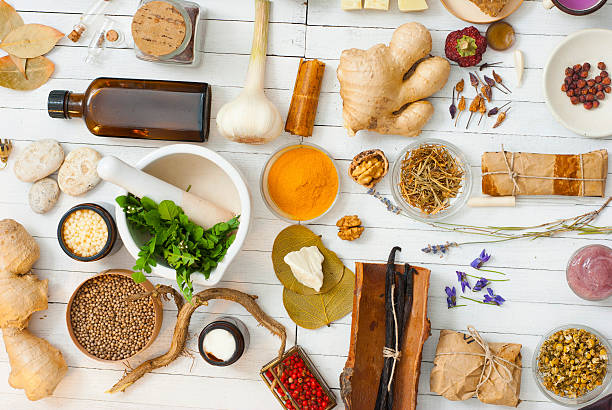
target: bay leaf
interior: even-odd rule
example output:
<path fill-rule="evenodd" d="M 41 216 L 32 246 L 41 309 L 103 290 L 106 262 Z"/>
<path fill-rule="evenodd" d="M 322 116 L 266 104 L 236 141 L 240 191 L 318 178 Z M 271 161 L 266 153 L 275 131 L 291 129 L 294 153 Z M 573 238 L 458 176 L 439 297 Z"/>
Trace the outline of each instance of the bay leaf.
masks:
<path fill-rule="evenodd" d="M 18 69 L 24 76 L 27 80 L 26 69 L 27 59 L 23 58 L 16 57 L 11 55 L 9 55 L 11 61 L 15 64 Z"/>
<path fill-rule="evenodd" d="M 16 28 L 8 33 L 0 44 L 0 48 L 10 54 L 20 58 L 32 58 L 40 56 L 49 52 L 64 35 L 63 33 L 49 26 L 38 24 L 27 24 Z"/>
<path fill-rule="evenodd" d="M 318 293 L 326 293 L 338 284 L 342 278 L 344 271 L 344 265 L 334 252 L 327 249 L 323 244 L 320 237 L 302 225 L 293 225 L 286 228 L 278 234 L 274 242 L 272 252 L 272 259 L 274 270 L 278 279 L 285 287 L 294 292 L 303 295 L 314 295 Z M 284 258 L 289 252 L 296 251 L 308 246 L 316 246 L 324 257 L 322 268 L 324 277 L 322 286 L 319 292 L 300 283 L 293 274 L 289 265 L 284 262 Z"/>
<path fill-rule="evenodd" d="M 37 57 L 28 60 L 26 68 L 27 78 L 25 78 L 11 59 L 10 56 L 5 56 L 0 59 L 0 86 L 7 88 L 18 90 L 32 90 L 38 88 L 47 82 L 54 70 L 54 65 L 51 61 L 44 57 Z"/>
<path fill-rule="evenodd" d="M 333 288 L 328 292 L 324 294 L 308 295 L 300 295 L 286 288 L 283 291 L 283 303 L 287 312 L 292 320 L 299 326 L 308 329 L 317 329 L 342 318 L 352 311 L 355 280 L 355 274 L 344 266 L 344 273 L 341 281 Z"/>
<path fill-rule="evenodd" d="M 14 29 L 24 24 L 23 20 L 13 7 L 7 3 L 3 0 L 0 0 L 0 41 L 10 32 Z"/>

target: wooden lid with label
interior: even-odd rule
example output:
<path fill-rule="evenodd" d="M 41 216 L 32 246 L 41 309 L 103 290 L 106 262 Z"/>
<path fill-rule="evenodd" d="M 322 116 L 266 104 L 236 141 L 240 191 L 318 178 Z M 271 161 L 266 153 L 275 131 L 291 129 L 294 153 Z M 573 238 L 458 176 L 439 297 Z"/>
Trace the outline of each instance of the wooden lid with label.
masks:
<path fill-rule="evenodd" d="M 165 56 L 177 50 L 184 41 L 186 33 L 186 22 L 182 14 L 170 3 L 163 1 L 152 1 L 139 8 L 135 14 L 132 23 L 132 33 L 135 44 L 143 53 L 154 56 Z"/>

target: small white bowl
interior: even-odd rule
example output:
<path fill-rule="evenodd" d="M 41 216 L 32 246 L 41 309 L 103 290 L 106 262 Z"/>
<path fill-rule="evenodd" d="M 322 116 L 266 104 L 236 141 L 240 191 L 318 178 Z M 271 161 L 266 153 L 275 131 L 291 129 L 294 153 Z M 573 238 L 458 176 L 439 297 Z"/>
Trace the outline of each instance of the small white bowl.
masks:
<path fill-rule="evenodd" d="M 602 29 L 586 29 L 570 35 L 560 42 L 550 55 L 543 72 L 544 80 L 544 94 L 546 102 L 556 120 L 568 129 L 579 135 L 589 138 L 602 138 L 612 135 L 612 94 L 608 94 L 597 109 L 586 110 L 582 104 L 574 105 L 561 89 L 565 78 L 565 68 L 587 62 L 591 64 L 589 78 L 594 78 L 600 71 L 597 67 L 598 62 L 602 61 L 609 67 L 605 70 L 612 73 L 612 30 Z"/>
<path fill-rule="evenodd" d="M 184 189 L 191 185 L 193 190 L 189 191 L 198 195 L 198 189 L 206 190 L 196 167 L 191 167 L 188 172 L 181 172 L 181 168 L 189 167 L 184 159 L 190 156 L 199 157 L 197 161 L 202 161 L 202 168 L 199 172 L 215 172 L 216 176 L 212 179 L 218 184 L 224 172 L 235 188 L 230 195 L 237 196 L 236 200 L 239 204 L 239 209 L 234 210 L 240 214 L 240 225 L 237 232 L 236 238 L 223 259 L 216 268 L 212 270 L 208 279 L 201 274 L 196 272 L 191 276 L 193 283 L 205 286 L 214 286 L 219 282 L 228 268 L 243 246 L 251 223 L 251 203 L 250 194 L 246 183 L 240 171 L 226 159 L 217 153 L 207 148 L 195 145 L 183 144 L 176 144 L 163 147 L 156 150 L 144 157 L 133 166 L 148 172 L 157 162 L 160 169 L 176 168 L 164 166 L 171 156 L 177 156 L 176 174 L 165 177 L 158 175 L 159 169 L 150 173 L 174 185 Z M 126 216 L 121 207 L 116 206 L 116 224 L 121 238 L 129 253 L 136 259 L 138 258 L 139 248 L 147 239 L 146 235 L 133 230 L 128 226 Z M 153 274 L 174 280 L 176 279 L 176 273 L 164 260 L 158 260 L 157 266 L 153 268 Z M 128 194 L 123 190 L 120 195 Z M 216 199 L 222 193 L 217 192 Z"/>

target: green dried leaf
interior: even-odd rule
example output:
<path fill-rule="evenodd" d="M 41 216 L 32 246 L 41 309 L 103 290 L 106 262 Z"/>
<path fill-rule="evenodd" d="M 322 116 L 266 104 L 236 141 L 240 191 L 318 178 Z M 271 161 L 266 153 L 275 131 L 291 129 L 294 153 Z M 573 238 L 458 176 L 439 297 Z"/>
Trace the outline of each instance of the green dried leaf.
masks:
<path fill-rule="evenodd" d="M 274 269 L 277 277 L 282 284 L 291 291 L 301 295 L 314 295 L 318 293 L 315 290 L 300 283 L 293 274 L 290 267 L 284 261 L 284 257 L 290 252 L 299 250 L 304 247 L 312 246 L 316 246 L 324 257 L 322 265 L 324 277 L 323 284 L 319 293 L 326 293 L 336 286 L 342 279 L 344 272 L 344 265 L 334 252 L 327 249 L 323 244 L 320 237 L 315 234 L 307 228 L 301 225 L 292 225 L 279 233 L 274 242 L 272 252 L 272 260 Z"/>
<path fill-rule="evenodd" d="M 14 29 L 23 25 L 24 23 L 22 19 L 13 7 L 11 6 L 3 0 L 0 0 L 0 41 L 10 32 Z"/>
<path fill-rule="evenodd" d="M 5 56 L 0 59 L 0 86 L 3 87 L 18 90 L 32 90 L 38 88 L 47 82 L 54 70 L 54 64 L 49 60 L 42 56 L 28 60 L 26 72 L 27 74 L 26 78 L 15 65 L 9 56 Z"/>
<path fill-rule="evenodd" d="M 34 58 L 40 56 L 49 52 L 64 35 L 63 33 L 49 26 L 38 24 L 27 24 L 18 27 L 9 32 L 0 43 L 0 47 L 8 53 L 20 58 Z"/>
<path fill-rule="evenodd" d="M 286 288 L 283 291 L 283 303 L 291 319 L 299 326 L 308 329 L 316 329 L 329 324 L 340 319 L 352 311 L 355 280 L 355 275 L 349 269 L 345 267 L 342 279 L 338 284 L 327 293 L 307 296 L 298 294 Z"/>

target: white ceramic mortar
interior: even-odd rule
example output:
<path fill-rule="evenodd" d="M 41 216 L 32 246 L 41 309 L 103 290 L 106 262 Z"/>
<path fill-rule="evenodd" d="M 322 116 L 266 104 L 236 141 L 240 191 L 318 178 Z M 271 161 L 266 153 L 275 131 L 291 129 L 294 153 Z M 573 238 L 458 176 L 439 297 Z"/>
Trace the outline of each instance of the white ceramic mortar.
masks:
<path fill-rule="evenodd" d="M 205 286 L 214 286 L 220 281 L 228 268 L 243 246 L 251 223 L 251 204 L 249 190 L 241 173 L 234 165 L 217 153 L 207 148 L 195 145 L 177 144 L 163 147 L 156 150 L 144 157 L 134 165 L 135 168 L 142 169 L 163 158 L 179 154 L 185 154 L 198 156 L 208 160 L 222 169 L 233 183 L 239 197 L 240 205 L 240 225 L 234 242 L 223 259 L 216 268 L 211 271 L 209 279 L 205 279 L 201 273 L 195 273 L 191 276 L 193 283 Z M 145 242 L 144 235 L 140 239 L 137 234 L 133 234 L 127 224 L 126 216 L 120 207 L 116 205 L 116 222 L 120 237 L 128 251 L 134 258 L 138 259 L 139 245 Z M 172 280 L 176 280 L 176 272 L 163 261 L 158 260 L 157 266 L 153 268 L 153 273 Z M 120 195 L 127 195 L 126 191 L 122 189 Z"/>

